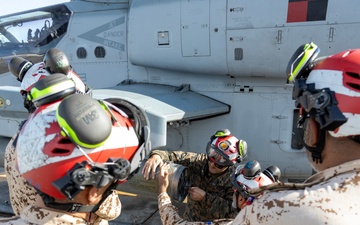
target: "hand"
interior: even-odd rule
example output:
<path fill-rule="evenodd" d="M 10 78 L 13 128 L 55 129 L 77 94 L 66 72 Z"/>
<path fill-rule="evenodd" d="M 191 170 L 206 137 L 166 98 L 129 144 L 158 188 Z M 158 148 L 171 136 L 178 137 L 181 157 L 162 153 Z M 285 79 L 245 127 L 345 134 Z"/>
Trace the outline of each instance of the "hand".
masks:
<path fill-rule="evenodd" d="M 159 155 L 155 154 L 148 159 L 144 165 L 143 169 L 142 170 L 142 174 L 143 174 L 145 179 L 148 180 L 150 179 L 150 173 L 152 174 L 151 179 L 155 179 L 156 172 L 156 168 L 159 166 L 161 166 L 164 164 L 163 161 Z"/>
<path fill-rule="evenodd" d="M 167 188 L 169 185 L 168 172 L 170 165 L 167 163 L 163 163 L 160 167 L 160 169 L 158 177 L 158 183 L 159 191 L 158 189 L 159 194 L 166 192 Z"/>
<path fill-rule="evenodd" d="M 205 198 L 206 192 L 203 190 L 197 187 L 190 187 L 188 192 L 189 194 L 189 196 L 192 200 L 197 201 L 201 201 Z"/>
<path fill-rule="evenodd" d="M 239 193 L 237 200 L 237 204 L 239 209 L 243 209 L 246 205 L 246 203 L 247 203 L 245 198 L 243 198 Z"/>

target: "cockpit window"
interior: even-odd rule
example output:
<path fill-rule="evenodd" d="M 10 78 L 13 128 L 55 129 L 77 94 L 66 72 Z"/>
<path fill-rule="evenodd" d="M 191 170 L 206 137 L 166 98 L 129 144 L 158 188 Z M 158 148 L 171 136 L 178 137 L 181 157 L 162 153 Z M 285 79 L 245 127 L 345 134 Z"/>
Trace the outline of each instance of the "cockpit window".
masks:
<path fill-rule="evenodd" d="M 48 49 L 55 46 L 61 39 L 67 31 L 68 24 L 71 13 L 64 5 L 58 5 L 53 7 L 42 8 L 42 10 L 26 11 L 28 12 L 17 13 L 6 16 L 0 17 L 0 56 L 20 55 L 25 54 L 43 54 Z"/>

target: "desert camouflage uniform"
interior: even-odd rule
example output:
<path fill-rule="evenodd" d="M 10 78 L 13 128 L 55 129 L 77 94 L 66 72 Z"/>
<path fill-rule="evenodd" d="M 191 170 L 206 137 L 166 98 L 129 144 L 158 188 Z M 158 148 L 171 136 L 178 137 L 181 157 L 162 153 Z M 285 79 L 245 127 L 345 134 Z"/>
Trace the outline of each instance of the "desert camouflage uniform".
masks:
<path fill-rule="evenodd" d="M 21 176 L 16 168 L 16 160 L 15 145 L 14 141 L 17 137 L 19 132 L 17 132 L 11 139 L 8 144 L 5 151 L 4 163 L 6 176 L 9 189 L 10 201 L 15 215 L 19 215 L 23 208 L 29 205 L 33 205 L 35 201 L 37 194 L 34 188 L 28 185 L 25 180 Z"/>
<path fill-rule="evenodd" d="M 179 216 L 177 207 L 176 207 L 171 204 L 171 200 L 168 194 L 166 193 L 161 193 L 158 197 L 158 203 L 159 211 L 162 223 L 162 224 L 167 225 L 202 225 L 206 224 L 217 225 L 227 225 L 232 224 L 232 219 L 223 219 L 215 220 L 211 222 L 189 222 L 183 219 Z"/>
<path fill-rule="evenodd" d="M 252 204 L 244 208 L 234 220 L 234 224 L 245 225 L 260 224 L 293 225 L 316 224 L 337 225 L 344 224 L 359 224 L 360 213 L 360 202 L 357 200 L 360 195 L 360 160 L 355 160 L 335 167 L 333 167 L 318 173 L 309 178 L 304 184 L 293 184 L 271 185 L 268 187 L 272 191 L 265 191 L 264 195 Z"/>
<path fill-rule="evenodd" d="M 36 190 L 31 186 L 27 184 L 25 179 L 23 179 L 16 168 L 16 154 L 14 145 L 16 145 L 15 141 L 19 132 L 17 132 L 11 139 L 8 144 L 5 151 L 5 159 L 4 163 L 5 165 L 5 169 L 9 191 L 11 205 L 16 216 L 19 216 L 24 208 L 30 205 L 34 205 L 37 194 Z M 100 217 L 105 220 L 114 220 L 120 215 L 121 211 L 121 204 L 120 200 L 116 191 L 114 190 L 104 201 L 99 208 L 95 213 Z"/>
<path fill-rule="evenodd" d="M 83 219 L 59 212 L 52 211 L 48 209 L 41 208 L 33 206 L 26 206 L 21 213 L 21 218 L 17 217 L 10 218 L 6 219 L 0 219 L 0 224 L 9 225 L 57 225 L 61 224 L 72 225 L 86 225 L 90 224 Z M 98 218 L 90 225 L 107 225 L 108 221 Z"/>
<path fill-rule="evenodd" d="M 188 221 L 211 221 L 215 219 L 226 218 L 235 218 L 238 212 L 238 210 L 232 207 L 233 188 L 230 180 L 230 176 L 234 169 L 233 167 L 229 167 L 226 171 L 220 174 L 211 174 L 208 169 L 208 159 L 206 154 L 202 154 L 179 151 L 175 151 L 171 152 L 167 151 L 154 150 L 151 154 L 157 154 L 165 161 L 171 161 L 188 167 L 190 176 L 190 187 L 198 187 L 206 192 L 205 199 L 201 201 L 195 201 L 189 198 L 188 198 L 183 217 Z"/>

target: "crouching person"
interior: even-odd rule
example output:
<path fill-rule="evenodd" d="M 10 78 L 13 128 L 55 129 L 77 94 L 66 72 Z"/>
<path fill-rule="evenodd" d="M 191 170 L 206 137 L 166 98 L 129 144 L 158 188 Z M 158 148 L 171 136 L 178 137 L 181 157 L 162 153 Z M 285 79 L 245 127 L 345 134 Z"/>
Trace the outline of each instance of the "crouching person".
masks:
<path fill-rule="evenodd" d="M 275 166 L 272 166 L 261 172 L 260 164 L 256 161 L 249 161 L 243 168 L 240 164 L 231 175 L 231 181 L 234 190 L 232 207 L 240 210 L 249 205 L 256 199 L 261 197 L 261 193 L 255 196 L 249 194 L 249 189 L 263 187 L 272 184 L 277 183 L 281 175 L 279 168 Z M 169 196 L 166 191 L 169 184 L 168 174 L 169 164 L 165 163 L 160 167 L 160 171 L 158 177 L 159 190 L 158 201 L 159 212 L 163 225 L 199 225 L 203 224 L 222 225 L 229 225 L 235 224 L 231 218 L 218 219 L 211 221 L 203 221 L 193 222 L 187 221 L 181 218 L 178 213 L 178 209 L 172 204 Z"/>

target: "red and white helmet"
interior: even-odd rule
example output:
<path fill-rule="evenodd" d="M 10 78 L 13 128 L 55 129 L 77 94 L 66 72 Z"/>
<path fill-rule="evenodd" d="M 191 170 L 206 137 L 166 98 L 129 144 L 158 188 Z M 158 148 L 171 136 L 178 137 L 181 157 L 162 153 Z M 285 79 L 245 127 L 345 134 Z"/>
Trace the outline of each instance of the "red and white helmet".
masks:
<path fill-rule="evenodd" d="M 314 43 L 304 45 L 305 47 L 300 46 L 299 50 L 295 52 L 288 65 L 288 68 L 294 68 L 289 71 L 290 76 L 288 80 L 294 83 L 292 98 L 296 101 L 296 107 L 300 108 L 300 116 L 297 124 L 302 127 L 308 118 L 313 118 L 319 125 L 320 131 L 319 140 L 316 146 L 308 146 L 304 141 L 303 143 L 307 150 L 311 152 L 313 160 L 317 163 L 322 161 L 322 154 L 325 144 L 325 135 L 328 131 L 333 137 L 352 137 L 355 141 L 360 134 L 360 107 L 358 103 L 360 103 L 360 49 L 347 50 L 330 56 L 317 58 L 313 57 L 303 57 L 313 52 L 319 52 L 320 50 Z"/>
<path fill-rule="evenodd" d="M 220 166 L 229 166 L 233 165 L 238 162 L 241 162 L 247 155 L 247 143 L 244 141 L 239 139 L 232 135 L 228 129 L 226 129 L 217 131 L 210 139 L 210 142 L 207 143 L 206 151 L 208 158 L 215 163 Z"/>
<path fill-rule="evenodd" d="M 341 52 L 331 56 L 318 63 L 312 70 L 306 80 L 306 85 L 314 85 L 314 93 L 311 94 L 320 102 L 314 107 L 305 109 L 310 111 L 317 108 L 326 109 L 323 115 L 317 114 L 315 119 L 318 121 L 324 121 L 320 125 L 330 133 L 333 137 L 343 137 L 360 135 L 360 49 L 354 49 Z M 322 98 L 323 102 L 319 101 Z"/>
<path fill-rule="evenodd" d="M 277 182 L 281 175 L 280 169 L 276 166 L 272 166 L 261 172 L 261 167 L 258 161 L 253 160 L 248 162 L 243 166 L 239 165 L 231 175 L 231 181 L 233 186 L 240 195 L 245 199 L 252 197 L 248 191 L 253 188 L 257 188 L 271 184 Z"/>
<path fill-rule="evenodd" d="M 71 199 L 86 186 L 102 187 L 115 180 L 125 180 L 131 171 L 126 162 L 132 161 L 136 152 L 140 151 L 139 144 L 139 139 L 131 121 L 125 113 L 113 106 L 96 100 L 87 95 L 73 94 L 58 102 L 41 106 L 30 116 L 22 128 L 18 140 L 16 150 L 17 166 L 20 173 L 29 183 L 41 192 L 56 199 Z"/>

